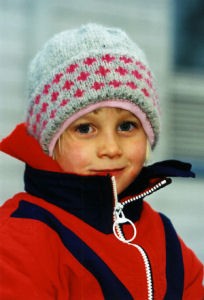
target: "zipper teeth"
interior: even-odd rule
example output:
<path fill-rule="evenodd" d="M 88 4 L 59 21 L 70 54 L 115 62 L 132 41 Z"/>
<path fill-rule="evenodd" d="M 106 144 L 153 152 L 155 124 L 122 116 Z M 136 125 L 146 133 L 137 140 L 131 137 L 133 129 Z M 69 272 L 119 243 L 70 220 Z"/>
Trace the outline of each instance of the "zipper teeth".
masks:
<path fill-rule="evenodd" d="M 114 176 L 111 177 L 112 182 L 112 186 L 114 198 L 114 206 L 115 208 L 118 202 L 118 198 L 117 191 L 116 181 Z M 120 238 L 124 241 L 125 241 L 125 238 L 121 229 L 119 225 L 115 228 L 117 228 L 117 231 Z M 117 221 L 116 220 L 116 217 L 114 213 L 113 215 L 113 222 Z"/>
<path fill-rule="evenodd" d="M 146 253 L 142 247 L 136 244 L 129 242 L 128 243 L 128 244 L 136 248 L 139 252 L 140 253 L 143 260 L 145 269 L 147 284 L 147 288 L 148 300 L 153 300 L 153 285 L 151 269 L 149 259 Z M 168 180 L 164 179 L 145 192 L 142 193 L 125 201 L 126 202 L 121 203 L 121 209 L 127 204 L 145 197 L 151 194 L 168 183 Z M 116 182 L 114 177 L 111 177 L 112 181 L 113 193 L 114 195 L 115 207 L 118 203 L 118 199 Z M 119 224 L 118 223 L 117 230 L 118 234 L 121 239 L 122 242 L 126 242 L 126 240 L 121 228 Z M 114 221 L 116 220 L 115 214 L 113 217 Z"/>
<path fill-rule="evenodd" d="M 148 196 L 156 191 L 167 184 L 169 182 L 165 179 L 155 185 L 151 188 L 145 192 L 142 192 L 142 193 L 127 200 L 122 203 L 121 203 L 123 207 L 128 204 L 134 201 L 138 200 L 147 196 Z"/>
<path fill-rule="evenodd" d="M 117 202 L 118 204 L 118 199 L 117 190 L 116 181 L 114 176 L 111 177 L 112 183 L 112 187 L 113 191 L 114 201 L 115 202 L 114 204 L 116 207 Z"/>
<path fill-rule="evenodd" d="M 147 255 L 143 248 L 140 246 L 139 245 L 130 243 L 129 245 L 131 245 L 137 248 L 141 255 L 144 262 L 145 269 L 146 275 L 147 284 L 148 300 L 153 300 L 153 285 L 151 269 L 149 260 Z"/>

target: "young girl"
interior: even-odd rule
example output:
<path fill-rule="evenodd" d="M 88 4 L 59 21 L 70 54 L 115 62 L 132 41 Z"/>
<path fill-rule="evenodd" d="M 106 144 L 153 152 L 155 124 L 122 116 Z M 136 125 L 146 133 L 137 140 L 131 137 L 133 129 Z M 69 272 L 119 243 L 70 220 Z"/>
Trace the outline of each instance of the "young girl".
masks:
<path fill-rule="evenodd" d="M 176 161 L 167 161 L 144 167 L 149 151 L 154 148 L 158 141 L 160 126 L 160 109 L 153 76 L 142 51 L 129 38 L 123 31 L 94 24 L 89 24 L 78 29 L 63 32 L 53 37 L 36 56 L 32 62 L 29 71 L 28 97 L 29 105 L 26 122 L 18 125 L 12 133 L 0 143 L 0 150 L 25 162 L 25 190 L 7 201 L 0 209 L 0 300 L 88 299 L 96 300 L 105 299 L 140 299 L 203 300 L 202 278 L 203 274 L 202 265 L 193 253 L 177 235 L 169 219 L 151 208 L 144 200 L 146 196 L 169 184 L 172 176 L 194 177 L 189 164 Z"/>

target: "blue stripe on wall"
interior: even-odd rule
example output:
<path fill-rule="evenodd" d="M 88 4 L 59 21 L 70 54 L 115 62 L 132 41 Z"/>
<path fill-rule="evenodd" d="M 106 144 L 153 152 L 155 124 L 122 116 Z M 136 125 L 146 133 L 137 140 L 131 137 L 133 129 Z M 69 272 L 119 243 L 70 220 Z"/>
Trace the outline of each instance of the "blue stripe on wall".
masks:
<path fill-rule="evenodd" d="M 23 200 L 20 203 L 19 207 L 12 215 L 12 217 L 19 218 L 25 218 L 37 220 L 42 222 L 46 224 L 56 232 L 59 236 L 63 244 L 84 267 L 91 272 L 98 281 L 100 285 L 105 299 L 110 300 L 116 299 L 119 300 L 133 300 L 133 298 L 129 292 L 123 284 L 119 280 L 110 269 L 91 248 L 90 248 L 77 236 L 71 231 L 63 225 L 61 223 L 55 216 L 46 210 L 41 207 Z"/>

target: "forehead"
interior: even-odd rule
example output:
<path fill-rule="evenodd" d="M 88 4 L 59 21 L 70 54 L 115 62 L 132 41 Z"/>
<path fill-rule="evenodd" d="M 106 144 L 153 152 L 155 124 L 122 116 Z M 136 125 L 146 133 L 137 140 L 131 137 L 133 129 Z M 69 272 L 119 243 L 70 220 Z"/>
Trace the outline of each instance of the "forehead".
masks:
<path fill-rule="evenodd" d="M 121 108 L 107 107 L 103 107 L 105 108 L 100 108 L 96 109 L 89 113 L 83 116 L 82 117 L 82 118 L 88 116 L 86 117 L 91 116 L 95 116 L 105 114 L 107 113 L 110 114 L 122 116 L 134 116 L 136 119 L 136 116 L 134 114 L 127 110 Z"/>

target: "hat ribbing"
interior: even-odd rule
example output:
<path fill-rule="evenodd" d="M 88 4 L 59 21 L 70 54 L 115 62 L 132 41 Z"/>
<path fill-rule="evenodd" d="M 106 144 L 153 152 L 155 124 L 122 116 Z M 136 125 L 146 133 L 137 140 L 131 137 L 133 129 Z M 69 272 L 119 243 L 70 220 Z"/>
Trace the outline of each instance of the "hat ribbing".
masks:
<path fill-rule="evenodd" d="M 28 132 L 36 138 L 45 152 L 51 154 L 57 139 L 64 129 L 79 116 L 96 108 L 108 106 L 113 107 L 119 107 L 130 110 L 140 119 L 153 149 L 158 139 L 160 124 L 159 104 L 153 77 L 143 52 L 135 43 L 133 43 L 125 33 L 119 29 L 109 28 L 94 24 L 89 24 L 76 29 L 65 31 L 55 36 L 45 44 L 43 48 L 36 56 L 31 63 L 28 76 L 28 90 L 29 106 L 27 118 L 27 124 Z"/>

